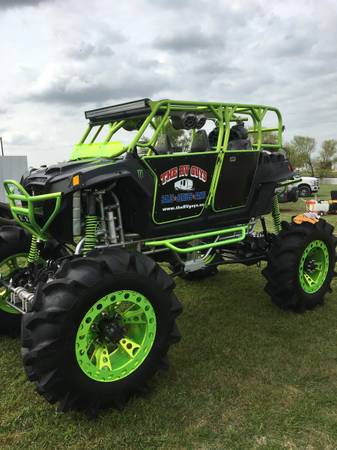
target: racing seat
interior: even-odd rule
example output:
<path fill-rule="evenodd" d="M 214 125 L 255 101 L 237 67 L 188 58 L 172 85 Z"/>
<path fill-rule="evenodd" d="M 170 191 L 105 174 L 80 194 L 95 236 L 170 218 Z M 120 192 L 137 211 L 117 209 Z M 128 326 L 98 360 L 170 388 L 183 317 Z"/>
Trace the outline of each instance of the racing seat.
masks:
<path fill-rule="evenodd" d="M 216 147 L 217 145 L 219 133 L 219 128 L 217 127 L 215 127 L 209 134 L 208 136 L 210 147 Z"/>
<path fill-rule="evenodd" d="M 195 134 L 192 143 L 191 148 L 191 152 L 199 152 L 208 151 L 210 148 L 209 140 L 207 134 L 208 133 L 204 130 L 198 130 Z"/>
<path fill-rule="evenodd" d="M 160 134 L 158 137 L 157 142 L 155 148 L 157 152 L 157 154 L 165 154 L 172 153 L 173 151 L 171 143 L 168 135 L 164 134 Z"/>
<path fill-rule="evenodd" d="M 252 146 L 250 140 L 248 136 L 248 131 L 244 126 L 244 122 L 240 122 L 235 125 L 231 127 L 230 132 L 228 147 L 229 150 L 241 150 L 252 149 Z"/>

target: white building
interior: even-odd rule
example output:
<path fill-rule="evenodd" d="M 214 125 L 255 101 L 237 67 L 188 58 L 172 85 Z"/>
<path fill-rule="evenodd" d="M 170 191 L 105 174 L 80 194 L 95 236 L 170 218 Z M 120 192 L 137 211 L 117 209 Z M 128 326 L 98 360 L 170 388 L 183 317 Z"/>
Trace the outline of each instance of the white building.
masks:
<path fill-rule="evenodd" d="M 7 202 L 5 193 L 3 185 L 3 181 L 7 179 L 13 179 L 19 182 L 24 172 L 28 169 L 27 156 L 0 156 L 0 202 Z"/>

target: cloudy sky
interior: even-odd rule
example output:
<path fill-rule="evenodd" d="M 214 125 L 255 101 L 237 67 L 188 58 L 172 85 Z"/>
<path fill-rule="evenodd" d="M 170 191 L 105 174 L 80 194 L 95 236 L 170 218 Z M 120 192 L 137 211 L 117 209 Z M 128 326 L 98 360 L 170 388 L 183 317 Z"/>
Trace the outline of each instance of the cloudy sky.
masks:
<path fill-rule="evenodd" d="M 337 2 L 333 0 L 262 1 L 256 0 L 98 0 L 0 0 L 0 134 L 7 154 L 27 154 L 31 165 L 60 161 L 66 158 L 85 127 L 83 110 L 144 97 L 211 100 L 234 102 L 270 104 L 279 107 L 283 113 L 287 140 L 296 134 L 313 136 L 320 142 L 327 138 L 337 138 Z"/>

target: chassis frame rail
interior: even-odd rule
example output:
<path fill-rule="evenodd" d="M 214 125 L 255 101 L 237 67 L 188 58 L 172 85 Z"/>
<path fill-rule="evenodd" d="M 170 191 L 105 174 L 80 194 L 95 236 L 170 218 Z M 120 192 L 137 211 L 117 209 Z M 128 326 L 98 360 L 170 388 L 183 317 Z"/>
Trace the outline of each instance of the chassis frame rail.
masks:
<path fill-rule="evenodd" d="M 145 242 L 145 246 L 152 246 L 156 247 L 163 246 L 168 248 L 178 253 L 190 253 L 195 251 L 199 251 L 239 242 L 244 240 L 248 231 L 248 225 L 239 225 L 241 226 L 200 233 L 192 235 L 154 241 Z M 186 243 L 194 240 L 217 236 L 222 236 L 225 235 L 230 235 L 221 240 L 189 247 L 181 247 L 174 244 Z"/>

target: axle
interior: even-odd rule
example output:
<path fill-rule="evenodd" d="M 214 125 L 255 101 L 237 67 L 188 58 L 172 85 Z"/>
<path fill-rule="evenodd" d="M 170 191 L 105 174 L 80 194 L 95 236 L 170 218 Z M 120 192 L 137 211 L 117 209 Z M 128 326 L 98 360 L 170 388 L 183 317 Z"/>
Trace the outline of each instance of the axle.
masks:
<path fill-rule="evenodd" d="M 6 288 L 6 290 L 10 291 L 10 296 L 8 300 L 6 300 L 7 304 L 20 312 L 24 314 L 24 313 L 28 312 L 30 305 L 34 299 L 35 295 L 34 293 L 30 292 L 24 288 L 19 286 L 20 287 L 14 287 L 9 283 L 3 279 L 0 274 L 0 284 Z"/>

